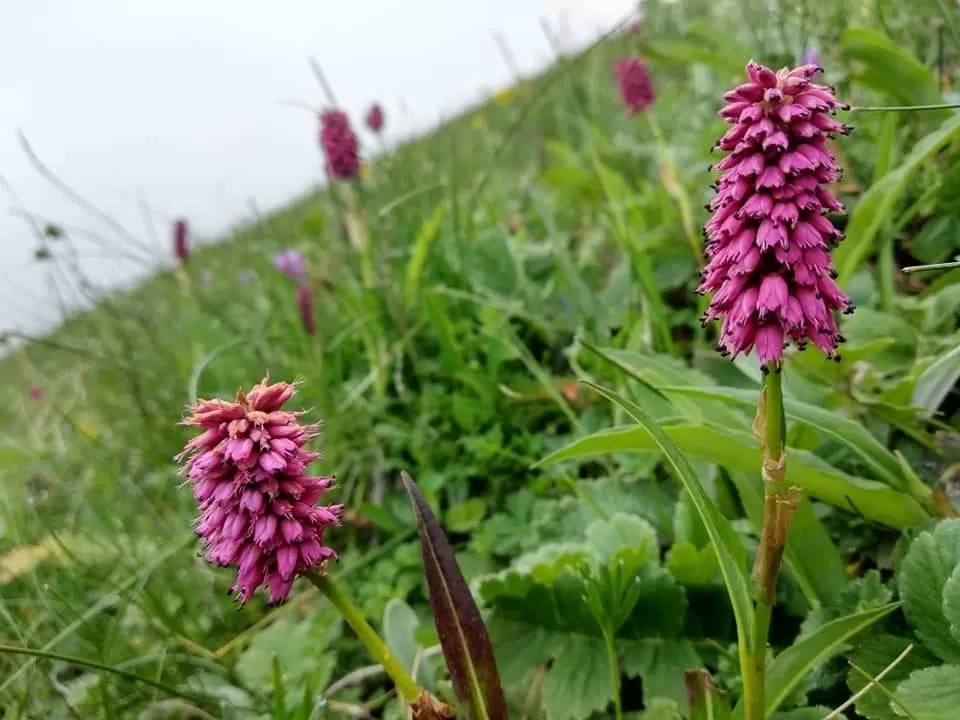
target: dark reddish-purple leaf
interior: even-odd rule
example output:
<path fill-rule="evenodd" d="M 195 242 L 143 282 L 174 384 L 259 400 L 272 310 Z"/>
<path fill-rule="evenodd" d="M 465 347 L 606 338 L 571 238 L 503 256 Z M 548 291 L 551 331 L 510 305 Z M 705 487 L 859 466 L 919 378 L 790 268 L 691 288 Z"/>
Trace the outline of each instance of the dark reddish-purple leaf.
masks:
<path fill-rule="evenodd" d="M 482 617 L 456 561 L 453 550 L 426 500 L 410 476 L 404 472 L 400 475 L 412 502 L 415 513 L 430 601 L 440 642 L 455 692 L 472 720 L 506 720 L 509 716 L 489 637 Z"/>

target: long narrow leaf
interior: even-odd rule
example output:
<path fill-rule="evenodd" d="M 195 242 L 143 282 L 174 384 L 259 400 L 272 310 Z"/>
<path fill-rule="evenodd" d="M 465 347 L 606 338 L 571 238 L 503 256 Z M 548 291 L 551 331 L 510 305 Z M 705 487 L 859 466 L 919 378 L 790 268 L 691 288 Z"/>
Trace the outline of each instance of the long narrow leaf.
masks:
<path fill-rule="evenodd" d="M 906 483 L 896 457 L 862 425 L 823 408 L 790 398 L 784 398 L 784 412 L 789 419 L 808 425 L 833 438 L 857 455 L 862 462 L 871 468 L 877 479 L 896 489 L 906 490 Z M 658 387 L 664 393 L 723 400 L 746 407 L 755 407 L 759 397 L 759 391 L 725 387 Z"/>
<path fill-rule="evenodd" d="M 506 702 L 504 697 L 491 643 L 485 625 L 467 584 L 457 564 L 454 553 L 440 525 L 422 494 L 410 476 L 404 472 L 401 476 L 415 513 L 430 601 L 440 642 L 455 692 L 472 720 L 499 720 L 508 718 Z"/>
<path fill-rule="evenodd" d="M 822 626 L 808 636 L 798 641 L 777 656 L 767 670 L 765 686 L 766 705 L 765 710 L 766 717 L 771 717 L 782 703 L 813 668 L 843 651 L 848 640 L 866 628 L 900 607 L 901 603 L 897 602 L 834 620 Z M 745 716 L 742 701 L 734 709 L 733 720 L 741 720 Z"/>
<path fill-rule="evenodd" d="M 923 525 L 930 517 L 919 504 L 909 496 L 880 483 L 845 474 L 811 453 L 790 447 L 785 480 L 790 484 L 799 487 L 812 497 L 860 515 L 873 522 L 898 529 Z M 759 473 L 760 452 L 755 438 L 747 433 L 709 425 L 674 424 L 663 427 L 662 432 L 686 454 L 730 469 L 748 473 Z M 538 464 L 542 465 L 590 456 L 621 452 L 652 452 L 658 449 L 659 443 L 646 428 L 630 426 L 605 430 L 581 439 L 541 460 Z"/>
<path fill-rule="evenodd" d="M 664 454 L 677 477 L 690 496 L 701 518 L 716 553 L 727 590 L 730 596 L 738 631 L 738 637 L 746 638 L 751 636 L 753 624 L 753 608 L 748 577 L 745 568 L 745 550 L 728 519 L 722 515 L 704 489 L 686 458 L 676 445 L 652 419 L 636 404 L 595 383 L 584 382 L 589 386 L 622 408 L 649 435 Z"/>

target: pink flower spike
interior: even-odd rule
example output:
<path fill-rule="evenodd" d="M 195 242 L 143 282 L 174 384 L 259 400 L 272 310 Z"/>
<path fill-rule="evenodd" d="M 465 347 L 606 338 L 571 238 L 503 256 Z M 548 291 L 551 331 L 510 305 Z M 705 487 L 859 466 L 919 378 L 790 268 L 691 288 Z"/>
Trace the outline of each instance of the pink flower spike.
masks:
<path fill-rule="evenodd" d="M 384 125 L 384 112 L 382 107 L 379 103 L 374 103 L 367 112 L 365 119 L 368 128 L 375 133 L 380 134 Z"/>
<path fill-rule="evenodd" d="M 305 285 L 297 287 L 296 300 L 304 331 L 309 335 L 314 335 L 316 332 L 316 325 L 314 315 L 312 299 L 309 288 Z"/>
<path fill-rule="evenodd" d="M 173 229 L 173 248 L 175 257 L 182 263 L 186 263 L 189 257 L 188 236 L 188 230 L 186 220 L 179 219 L 174 222 Z"/>
<path fill-rule="evenodd" d="M 317 435 L 317 426 L 299 424 L 299 413 L 282 411 L 280 407 L 296 393 L 296 385 L 284 382 L 268 384 L 266 378 L 246 393 L 239 392 L 236 401 L 198 401 L 182 423 L 199 429 L 201 441 L 191 440 L 177 458 L 199 504 L 195 532 L 202 540 L 205 558 L 216 565 L 236 567 L 237 575 L 231 591 L 240 603 L 246 603 L 261 586 L 267 589 L 271 603 L 286 599 L 296 575 L 337 556 L 323 541 L 325 528 L 339 524 L 343 505 L 313 505 L 331 487 L 327 479 L 304 474 L 307 466 L 319 455 L 304 448 L 306 442 Z"/>
<path fill-rule="evenodd" d="M 648 108 L 654 102 L 655 93 L 651 79 L 646 65 L 640 57 L 634 56 L 617 60 L 614 65 L 614 71 L 620 96 L 627 109 L 628 114 L 632 116 Z"/>
<path fill-rule="evenodd" d="M 331 177 L 335 180 L 351 180 L 358 177 L 360 165 L 359 148 L 359 142 L 346 113 L 338 110 L 332 110 L 323 113 L 320 118 L 321 124 L 320 143 L 326 158 L 326 167 Z"/>
<path fill-rule="evenodd" d="M 843 211 L 843 206 L 824 185 L 836 181 L 840 170 L 826 140 L 851 129 L 830 117 L 830 113 L 845 106 L 836 100 L 833 89 L 811 82 L 820 69 L 813 63 L 777 72 L 751 61 L 746 68 L 748 80 L 723 96 L 727 103 L 718 114 L 731 126 L 715 147 L 729 154 L 713 166 L 720 174 L 716 196 L 708 208 L 714 215 L 705 225 L 707 262 L 698 291 L 713 295 L 702 322 L 723 321 L 717 349 L 730 358 L 755 350 L 762 367 L 780 367 L 785 343 L 793 341 L 800 349 L 811 343 L 833 358 L 842 339 L 835 318 L 836 311 L 851 312 L 854 306 L 834 281 L 829 249 L 843 237 L 824 214 Z"/>

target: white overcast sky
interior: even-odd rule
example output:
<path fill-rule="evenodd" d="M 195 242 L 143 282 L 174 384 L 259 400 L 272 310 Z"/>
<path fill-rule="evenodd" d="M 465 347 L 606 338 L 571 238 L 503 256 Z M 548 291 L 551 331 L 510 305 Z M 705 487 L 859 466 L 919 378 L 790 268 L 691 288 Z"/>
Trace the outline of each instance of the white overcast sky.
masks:
<path fill-rule="evenodd" d="M 539 22 L 545 17 L 571 47 L 583 45 L 638 6 L 636 0 L 57 0 L 4 1 L 0 10 L 0 178 L 17 196 L 0 187 L 0 330 L 16 327 L 35 332 L 58 320 L 57 308 L 50 301 L 49 268 L 32 260 L 36 241 L 15 207 L 106 235 L 114 247 L 123 243 L 103 222 L 78 209 L 35 171 L 17 140 L 22 131 L 41 160 L 89 201 L 120 220 L 161 258 L 169 254 L 169 222 L 184 215 L 198 234 L 210 236 L 249 216 L 253 202 L 262 210 L 280 206 L 320 178 L 316 118 L 305 110 L 284 105 L 284 100 L 323 105 L 322 93 L 306 62 L 312 56 L 322 65 L 342 105 L 357 119 L 371 100 L 384 104 L 391 134 L 405 135 L 510 82 L 511 75 L 492 37 L 497 32 L 506 38 L 523 72 L 543 67 L 551 55 Z M 82 245 L 83 270 L 100 282 L 122 282 L 132 271 L 90 244 Z"/>

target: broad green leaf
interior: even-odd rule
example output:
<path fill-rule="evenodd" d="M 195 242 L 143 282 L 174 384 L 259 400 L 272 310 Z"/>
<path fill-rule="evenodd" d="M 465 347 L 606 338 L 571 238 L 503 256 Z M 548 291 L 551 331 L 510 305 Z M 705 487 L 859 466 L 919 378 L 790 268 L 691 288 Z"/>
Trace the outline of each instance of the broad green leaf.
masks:
<path fill-rule="evenodd" d="M 462 533 L 470 532 L 482 522 L 487 510 L 486 502 L 481 498 L 472 498 L 452 506 L 445 513 L 446 526 L 453 532 Z"/>
<path fill-rule="evenodd" d="M 830 714 L 831 708 L 819 706 L 811 707 L 798 708 L 784 712 L 776 713 L 771 720 L 821 720 Z M 847 715 L 842 713 L 834 716 L 835 720 L 846 720 Z"/>
<path fill-rule="evenodd" d="M 716 554 L 709 545 L 699 549 L 689 542 L 678 542 L 671 546 L 667 553 L 665 560 L 665 566 L 682 586 L 708 586 L 718 579 L 718 563 Z"/>
<path fill-rule="evenodd" d="M 842 652 L 851 638 L 900 607 L 900 603 L 892 603 L 879 608 L 847 616 L 823 625 L 806 637 L 799 640 L 779 654 L 767 668 L 765 687 L 765 704 L 767 716 L 773 714 L 813 668 Z M 744 710 L 742 700 L 733 711 L 735 720 L 742 719 Z"/>
<path fill-rule="evenodd" d="M 904 490 L 906 484 L 897 458 L 864 427 L 855 421 L 845 418 L 833 411 L 790 398 L 784 398 L 784 410 L 788 419 L 808 425 L 831 437 L 844 445 L 875 473 L 877 479 L 894 488 Z M 669 395 L 674 394 L 721 399 L 747 407 L 756 407 L 759 396 L 759 391 L 722 387 L 661 387 L 660 390 Z"/>
<path fill-rule="evenodd" d="M 932 362 L 916 381 L 911 404 L 915 407 L 922 408 L 932 413 L 938 409 L 943 401 L 952 390 L 960 377 L 960 345 L 958 345 Z"/>
<path fill-rule="evenodd" d="M 668 435 L 636 405 L 601 386 L 588 383 L 593 388 L 626 411 L 644 430 L 664 454 L 674 473 L 690 496 L 698 511 L 717 554 L 720 567 L 731 601 L 738 630 L 738 637 L 749 638 L 753 625 L 753 607 L 750 591 L 750 585 L 745 568 L 745 550 L 728 519 L 720 513 L 698 479 L 688 461 Z"/>
<path fill-rule="evenodd" d="M 914 540 L 901 564 L 898 583 L 905 614 L 916 633 L 924 642 L 926 646 L 946 662 L 960 664 L 960 640 L 951 633 L 951 624 L 944 613 L 945 589 L 948 579 L 960 563 L 960 520 L 945 520 L 940 522 L 932 532 L 923 532 Z"/>
<path fill-rule="evenodd" d="M 454 688 L 459 699 L 473 720 L 507 717 L 507 706 L 502 690 L 492 647 L 481 615 L 458 566 L 452 549 L 428 503 L 409 475 L 404 472 L 400 476 L 411 500 L 416 518 L 430 602 L 439 639 Z"/>
<path fill-rule="evenodd" d="M 671 699 L 682 709 L 689 708 L 689 703 L 683 673 L 701 668 L 702 661 L 689 640 L 677 639 L 658 642 L 626 641 L 619 643 L 619 653 L 624 671 L 629 677 L 641 677 L 643 681 L 644 698 L 662 697 Z"/>
<path fill-rule="evenodd" d="M 960 711 L 960 665 L 947 665 L 917 670 L 898 686 L 896 693 L 897 698 L 912 714 L 917 720 L 956 720 Z"/>
<path fill-rule="evenodd" d="M 416 638 L 416 632 L 420 622 L 414 610 L 404 601 L 398 598 L 393 598 L 385 605 L 382 623 L 383 639 L 402 665 L 412 676 L 415 664 L 417 672 L 413 679 L 420 685 L 432 691 L 436 688 L 431 667 L 421 656 L 418 664 L 418 655 L 422 650 Z"/>
<path fill-rule="evenodd" d="M 811 453 L 788 447 L 786 481 L 790 484 L 799 487 L 812 497 L 860 515 L 873 522 L 895 528 L 904 528 L 922 525 L 930 519 L 927 513 L 911 498 L 880 483 L 851 476 L 836 469 Z M 760 470 L 760 454 L 756 439 L 747 433 L 704 425 L 673 424 L 662 427 L 662 432 L 685 453 L 735 471 L 758 474 Z M 650 452 L 660 448 L 651 433 L 641 427 L 622 427 L 602 431 L 580 439 L 540 461 L 539 465 L 616 452 Z"/>
<path fill-rule="evenodd" d="M 683 720 L 683 716 L 676 702 L 666 698 L 661 698 L 655 697 L 649 703 L 646 709 L 641 716 L 641 720 Z"/>
<path fill-rule="evenodd" d="M 960 563 L 953 570 L 944 587 L 943 598 L 943 608 L 944 616 L 950 624 L 951 635 L 960 643 Z"/>
<path fill-rule="evenodd" d="M 839 50 L 846 61 L 854 61 L 852 75 L 863 84 L 885 92 L 903 104 L 930 104 L 939 102 L 940 95 L 934 75 L 904 47 L 896 43 L 884 34 L 868 28 L 854 27 L 846 30 L 840 38 Z"/>
<path fill-rule="evenodd" d="M 953 139 L 960 127 L 960 113 L 954 113 L 937 129 L 920 140 L 899 166 L 869 188 L 859 200 L 851 215 L 846 231 L 847 238 L 834 252 L 834 261 L 838 271 L 838 284 L 845 286 L 873 249 L 878 232 L 893 215 L 898 201 L 906 188 L 911 175 L 926 161 Z"/>
<path fill-rule="evenodd" d="M 567 640 L 568 644 L 558 655 L 549 670 L 543 684 L 543 702 L 548 720 L 582 720 L 603 709 L 612 701 L 614 687 L 604 644 L 599 638 L 572 636 Z"/>
<path fill-rule="evenodd" d="M 613 700 L 606 654 L 599 670 L 587 665 L 572 668 L 560 662 L 574 648 L 604 648 L 601 628 L 584 599 L 593 576 L 583 572 L 584 566 L 608 568 L 623 561 L 628 574 L 639 578 L 634 606 L 616 634 L 616 646 L 631 674 L 640 673 L 645 687 L 655 687 L 683 702 L 682 687 L 677 685 L 685 669 L 702 665 L 688 640 L 681 635 L 685 626 L 687 604 L 684 590 L 659 563 L 659 553 L 653 528 L 639 517 L 616 514 L 609 519 L 595 520 L 579 540 L 568 538 L 565 542 L 547 544 L 515 560 L 509 569 L 476 580 L 479 595 L 490 610 L 489 625 L 503 676 L 512 686 L 528 689 L 532 672 L 553 662 L 546 674 L 545 683 L 561 683 L 577 688 L 599 682 L 600 688 L 591 687 L 582 706 L 575 702 L 569 706 L 585 714 L 586 706 L 603 708 Z M 544 705 L 552 715 L 563 712 L 544 691 Z"/>
<path fill-rule="evenodd" d="M 908 638 L 885 634 L 878 634 L 866 639 L 848 658 L 852 664 L 847 673 L 847 685 L 851 695 L 861 691 L 871 679 L 889 667 L 912 643 Z M 884 688 L 890 691 L 895 690 L 900 682 L 908 677 L 913 671 L 939 663 L 939 659 L 919 644 L 913 644 L 913 648 L 885 674 L 882 683 Z M 868 720 L 900 720 L 901 716 L 896 712 L 889 696 L 882 689 L 872 688 L 856 701 L 856 712 Z M 866 677 L 855 669 L 853 664 L 870 676 Z"/>

